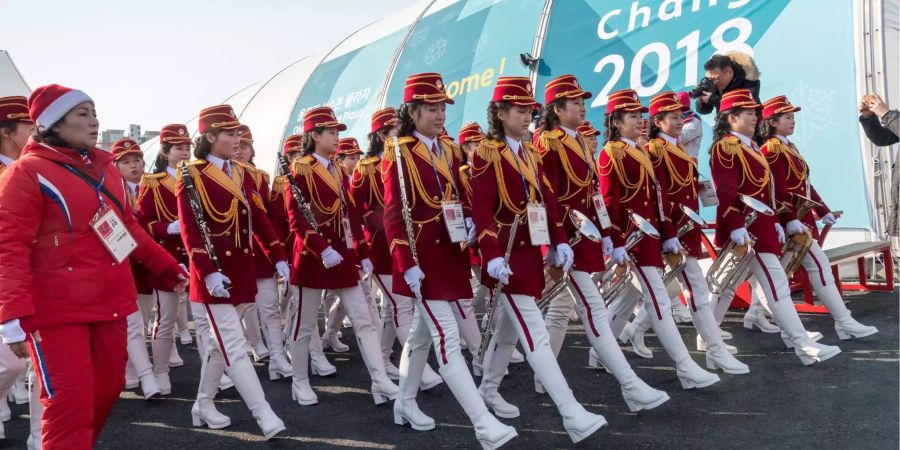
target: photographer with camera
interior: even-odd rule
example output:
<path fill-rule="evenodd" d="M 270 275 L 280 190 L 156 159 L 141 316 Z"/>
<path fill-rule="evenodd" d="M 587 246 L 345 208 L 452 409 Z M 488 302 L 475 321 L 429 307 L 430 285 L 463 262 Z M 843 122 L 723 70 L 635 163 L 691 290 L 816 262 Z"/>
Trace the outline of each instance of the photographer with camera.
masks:
<path fill-rule="evenodd" d="M 695 110 L 702 115 L 708 114 L 714 111 L 718 115 L 721 97 L 724 93 L 739 89 L 749 89 L 754 100 L 759 104 L 760 73 L 752 57 L 746 54 L 737 51 L 726 54 L 715 54 L 704 64 L 705 76 L 688 94 L 695 99 Z"/>

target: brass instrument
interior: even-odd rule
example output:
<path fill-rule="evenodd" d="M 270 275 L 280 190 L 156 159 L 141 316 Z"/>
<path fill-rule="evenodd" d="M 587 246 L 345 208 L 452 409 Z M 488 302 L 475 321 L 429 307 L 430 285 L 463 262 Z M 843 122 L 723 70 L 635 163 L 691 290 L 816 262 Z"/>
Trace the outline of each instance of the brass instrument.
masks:
<path fill-rule="evenodd" d="M 631 281 L 634 276 L 631 267 L 633 263 L 626 261 L 623 265 L 615 264 L 610 267 L 600 275 L 599 280 L 595 279 L 598 284 L 598 288 L 602 297 L 607 304 L 620 295 Z M 630 211 L 629 218 L 636 229 L 629 234 L 624 246 L 627 253 L 646 236 L 658 239 L 660 236 L 658 230 L 647 220 L 636 213 Z"/>
<path fill-rule="evenodd" d="M 490 344 L 494 330 L 494 324 L 497 311 L 501 302 L 500 295 L 504 284 L 498 279 L 497 284 L 492 292 L 491 301 L 487 309 L 486 316 L 486 324 L 481 334 L 481 343 L 477 357 L 477 364 L 482 366 L 485 354 Z M 519 223 L 522 217 L 521 214 L 515 216 L 511 226 L 504 259 L 504 265 L 508 266 L 509 261 Z"/>
<path fill-rule="evenodd" d="M 781 263 L 790 278 L 802 264 L 802 262 L 814 241 L 811 231 L 807 229 L 803 232 L 787 237 L 782 247 L 782 254 Z M 797 220 L 801 220 L 813 209 L 823 205 L 807 197 L 796 194 L 792 194 L 793 203 L 796 214 Z"/>
<path fill-rule="evenodd" d="M 677 280 L 678 276 L 682 273 L 685 267 L 687 259 L 687 255 L 683 251 L 673 257 L 681 257 L 677 263 L 672 264 L 667 254 L 667 269 L 663 276 L 663 281 L 671 298 L 681 293 L 681 287 Z M 677 231 L 677 237 L 681 238 L 698 226 L 702 227 L 707 225 L 706 221 L 696 212 L 685 205 L 681 205 L 681 209 L 684 214 L 685 218 L 684 222 Z"/>
<path fill-rule="evenodd" d="M 545 266 L 545 286 L 547 286 L 547 280 L 549 279 L 554 283 L 548 287 L 544 288 L 541 299 L 537 305 L 540 310 L 548 306 L 551 301 L 563 292 L 568 285 L 568 274 L 564 271 L 558 268 L 553 267 L 551 263 Z M 584 214 L 574 209 L 569 209 L 567 217 L 575 227 L 576 230 L 574 235 L 569 241 L 569 246 L 574 247 L 582 238 L 586 238 L 594 242 L 599 242 L 602 238 L 599 230 L 593 222 Z"/>
<path fill-rule="evenodd" d="M 738 246 L 735 242 L 731 241 L 722 249 L 710 268 L 706 277 L 710 292 L 714 294 L 720 294 L 730 287 L 735 287 L 748 279 L 750 264 L 755 253 L 752 247 L 754 238 L 751 234 L 751 240 L 744 246 Z M 770 216 L 776 214 L 769 206 L 747 195 L 740 195 L 741 201 L 751 210 L 745 217 L 745 227 L 749 228 L 751 224 L 755 222 L 759 214 Z M 741 252 L 740 247 L 746 247 L 745 251 Z"/>

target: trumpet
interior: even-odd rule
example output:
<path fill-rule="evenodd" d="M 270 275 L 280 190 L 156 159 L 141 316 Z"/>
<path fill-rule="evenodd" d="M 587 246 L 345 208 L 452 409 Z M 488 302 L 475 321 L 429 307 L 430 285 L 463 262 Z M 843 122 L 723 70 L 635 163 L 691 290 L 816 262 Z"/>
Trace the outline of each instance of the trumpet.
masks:
<path fill-rule="evenodd" d="M 736 286 L 742 283 L 748 278 L 749 266 L 755 253 L 752 247 L 752 243 L 755 238 L 751 234 L 751 241 L 747 243 L 745 251 L 741 252 L 736 243 L 731 240 L 719 253 L 718 258 L 714 261 L 707 274 L 706 278 L 711 294 L 721 294 L 726 288 Z M 767 205 L 747 195 L 740 195 L 741 200 L 751 211 L 745 217 L 745 227 L 749 228 L 755 221 L 760 214 L 770 216 L 774 215 L 774 211 Z"/>
<path fill-rule="evenodd" d="M 602 297 L 607 304 L 620 295 L 631 281 L 634 275 L 631 268 L 632 264 L 627 261 L 623 265 L 615 264 L 610 267 L 598 277 L 593 278 L 598 284 L 598 288 Z M 647 220 L 636 213 L 630 211 L 629 218 L 636 229 L 629 234 L 624 246 L 627 253 L 646 236 L 649 236 L 656 239 L 660 237 L 658 230 Z"/>
<path fill-rule="evenodd" d="M 799 233 L 789 237 L 785 241 L 782 247 L 782 257 L 781 262 L 788 276 L 792 276 L 801 265 L 814 240 L 810 230 L 806 229 L 803 233 Z M 797 219 L 800 220 L 808 214 L 813 209 L 823 205 L 807 197 L 796 194 L 792 194 L 794 207 Z"/>
<path fill-rule="evenodd" d="M 663 280 L 669 294 L 670 298 L 679 294 L 681 290 L 679 283 L 677 282 L 677 278 L 683 271 L 686 265 L 687 258 L 685 252 L 680 253 L 672 256 L 672 258 L 680 258 L 675 264 L 669 259 L 669 255 L 666 255 L 667 269 L 663 276 Z M 706 221 L 693 210 L 685 205 L 681 205 L 681 209 L 685 217 L 684 222 L 677 231 L 677 237 L 681 238 L 698 226 L 702 227 L 707 225 Z"/>
<path fill-rule="evenodd" d="M 553 283 L 548 287 L 542 292 L 541 301 L 537 304 L 540 311 L 568 287 L 567 273 L 561 269 L 553 266 L 550 264 L 546 264 L 544 270 L 546 287 L 548 281 Z M 576 230 L 574 235 L 569 241 L 569 246 L 574 247 L 582 238 L 586 238 L 594 242 L 599 242 L 602 238 L 599 230 L 596 226 L 585 214 L 573 209 L 569 209 L 567 217 L 575 227 Z"/>

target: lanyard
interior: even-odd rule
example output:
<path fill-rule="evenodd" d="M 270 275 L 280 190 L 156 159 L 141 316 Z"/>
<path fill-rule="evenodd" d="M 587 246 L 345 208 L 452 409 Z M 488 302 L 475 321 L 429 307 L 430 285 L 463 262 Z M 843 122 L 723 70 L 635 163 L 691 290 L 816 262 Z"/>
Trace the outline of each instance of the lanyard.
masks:
<path fill-rule="evenodd" d="M 439 187 L 441 194 L 442 199 L 445 191 L 444 189 L 444 185 L 437 171 L 433 155 L 434 152 L 430 149 L 428 151 L 433 172 Z M 456 185 L 455 180 L 452 179 L 452 169 L 453 171 L 452 158 L 450 161 L 446 161 L 444 154 L 449 153 L 442 150 L 441 155 L 441 160 L 447 162 L 448 166 L 448 170 L 451 171 L 451 183 L 457 198 L 460 198 L 458 187 Z M 438 144 L 433 140 L 433 145 L 437 146 Z"/>
<path fill-rule="evenodd" d="M 86 179 L 82 178 L 81 174 L 77 171 L 70 165 L 67 164 L 63 166 L 71 172 L 83 180 L 94 189 L 99 201 L 101 209 L 105 207 L 105 201 L 101 193 L 103 186 L 105 178 L 105 170 L 101 175 L 99 182 L 95 184 L 92 182 L 88 182 Z"/>
<path fill-rule="evenodd" d="M 525 177 L 524 176 L 524 170 L 525 170 L 522 166 L 518 157 L 518 151 L 513 151 L 512 147 L 508 146 L 514 160 L 516 161 L 517 167 L 519 170 L 520 176 L 523 186 L 523 191 L 525 196 L 528 201 L 530 201 L 530 197 L 529 195 L 530 191 Z M 536 165 L 535 166 L 535 178 L 538 184 L 540 180 Z M 530 157 L 523 151 L 524 158 L 526 158 L 531 161 Z M 540 193 L 539 189 L 536 190 Z M 520 141 L 520 146 L 522 145 Z"/>
<path fill-rule="evenodd" d="M 328 166 L 328 170 L 330 175 L 336 179 L 338 186 L 338 190 L 339 200 L 341 208 L 341 214 L 342 216 L 346 215 L 346 204 L 344 196 L 344 188 L 342 176 L 336 176 L 334 172 L 335 162 L 330 162 Z"/>
<path fill-rule="evenodd" d="M 593 164 L 592 163 L 592 155 L 589 155 L 584 145 L 580 136 L 576 134 L 575 139 L 582 151 L 582 155 L 583 155 L 586 163 L 591 173 L 592 181 L 597 181 L 598 177 Z"/>

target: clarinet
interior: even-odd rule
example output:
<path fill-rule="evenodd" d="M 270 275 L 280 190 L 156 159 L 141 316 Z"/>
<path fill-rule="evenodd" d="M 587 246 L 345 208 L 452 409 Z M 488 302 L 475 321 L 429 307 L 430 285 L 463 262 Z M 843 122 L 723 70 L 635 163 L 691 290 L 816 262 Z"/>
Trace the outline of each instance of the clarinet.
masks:
<path fill-rule="evenodd" d="M 415 235 L 412 226 L 412 219 L 406 192 L 406 186 L 401 156 L 401 151 L 399 145 L 399 138 L 394 138 L 394 147 L 396 159 L 398 175 L 398 182 L 400 194 L 401 206 L 401 212 L 404 223 L 412 257 L 416 264 L 419 264 L 415 242 Z"/>
<path fill-rule="evenodd" d="M 223 272 L 221 265 L 216 254 L 214 246 L 211 239 L 201 200 L 198 193 L 193 179 L 186 164 L 183 160 L 179 165 L 184 186 L 189 196 L 189 202 L 198 230 L 206 251 L 215 266 L 217 271 L 221 273 Z M 223 282 L 225 289 L 230 289 L 230 284 Z"/>
<path fill-rule="evenodd" d="M 282 174 L 287 178 L 292 195 L 295 199 L 301 212 L 309 224 L 317 234 L 319 232 L 318 225 L 309 203 L 304 197 L 297 181 L 292 172 L 291 172 L 286 159 L 280 152 L 277 155 Z"/>

